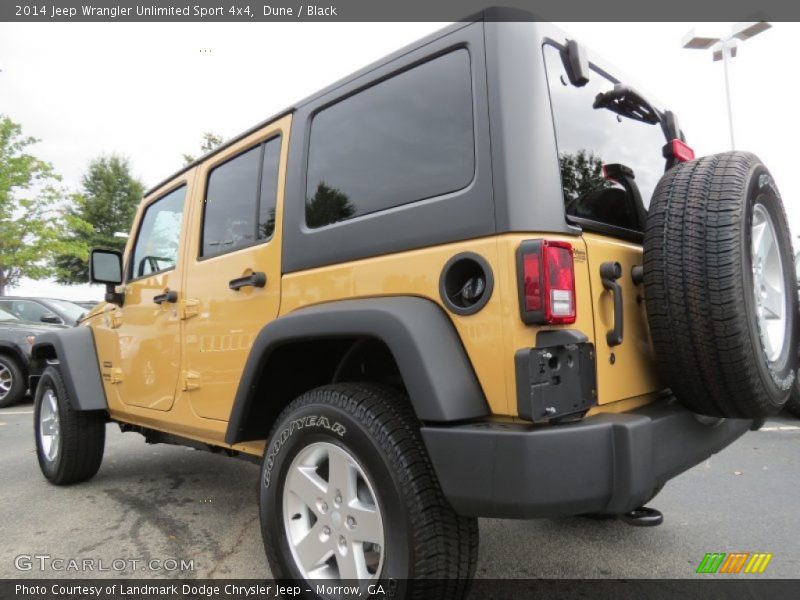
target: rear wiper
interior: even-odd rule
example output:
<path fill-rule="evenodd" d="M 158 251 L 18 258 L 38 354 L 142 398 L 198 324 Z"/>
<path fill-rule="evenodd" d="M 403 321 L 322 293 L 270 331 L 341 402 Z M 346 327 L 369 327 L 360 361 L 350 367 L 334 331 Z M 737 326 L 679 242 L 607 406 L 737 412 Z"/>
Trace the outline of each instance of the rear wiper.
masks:
<path fill-rule="evenodd" d="M 606 109 L 626 118 L 650 124 L 660 124 L 663 116 L 642 96 L 631 87 L 620 84 L 616 84 L 612 90 L 597 95 L 593 104 L 593 109 Z"/>

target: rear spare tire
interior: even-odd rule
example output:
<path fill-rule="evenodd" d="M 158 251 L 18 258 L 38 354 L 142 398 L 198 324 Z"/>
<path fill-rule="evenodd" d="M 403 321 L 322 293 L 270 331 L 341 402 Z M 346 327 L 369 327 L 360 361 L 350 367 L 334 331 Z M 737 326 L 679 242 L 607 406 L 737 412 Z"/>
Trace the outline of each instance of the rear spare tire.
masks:
<path fill-rule="evenodd" d="M 658 366 L 680 402 L 696 413 L 724 417 L 755 418 L 777 414 L 787 401 L 797 369 L 797 304 L 791 238 L 780 195 L 770 173 L 755 155 L 742 152 L 728 152 L 677 165 L 664 175 L 655 190 L 649 211 L 644 244 L 644 280 L 648 320 Z"/>

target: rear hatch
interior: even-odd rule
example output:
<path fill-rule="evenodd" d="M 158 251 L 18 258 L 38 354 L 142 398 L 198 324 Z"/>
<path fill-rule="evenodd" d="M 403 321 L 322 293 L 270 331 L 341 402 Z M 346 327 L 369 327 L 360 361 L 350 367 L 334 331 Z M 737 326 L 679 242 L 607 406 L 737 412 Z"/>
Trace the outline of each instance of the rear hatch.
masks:
<path fill-rule="evenodd" d="M 654 189 L 665 169 L 665 160 L 661 154 L 666 140 L 662 127 L 646 109 L 614 106 L 610 110 L 602 101 L 620 82 L 594 64 L 588 65 L 588 82 L 581 86 L 574 85 L 566 66 L 570 64 L 567 52 L 546 43 L 543 49 L 547 72 L 561 172 L 566 216 L 567 220 L 582 228 L 591 290 L 596 355 L 598 404 L 604 404 L 655 392 L 662 387 L 656 372 L 654 356 L 648 330 L 642 286 L 637 276 L 642 264 L 642 244 L 647 208 Z M 621 328 L 615 317 L 615 302 L 621 305 Z M 618 269 L 616 279 L 607 277 L 604 285 L 603 268 L 606 275 Z M 618 286 L 616 301 L 614 285 Z"/>

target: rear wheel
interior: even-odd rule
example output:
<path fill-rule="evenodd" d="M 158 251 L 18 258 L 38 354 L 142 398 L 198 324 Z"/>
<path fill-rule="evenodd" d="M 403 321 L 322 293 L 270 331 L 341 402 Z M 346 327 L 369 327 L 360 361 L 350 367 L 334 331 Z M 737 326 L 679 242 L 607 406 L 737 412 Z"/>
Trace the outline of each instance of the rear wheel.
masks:
<path fill-rule="evenodd" d="M 648 320 L 657 360 L 667 382 L 681 402 L 696 413 L 724 417 L 755 418 L 777 414 L 786 402 L 797 370 L 797 301 L 790 234 L 780 195 L 769 172 L 756 156 L 741 152 L 732 152 L 706 157 L 674 167 L 662 177 L 652 198 L 644 243 L 644 279 Z"/>
<path fill-rule="evenodd" d="M 444 498 L 420 436 L 417 421 L 404 396 L 387 387 L 370 384 L 335 384 L 309 391 L 287 406 L 273 429 L 263 463 L 260 490 L 261 528 L 268 557 L 274 578 L 305 579 L 360 580 L 363 584 L 393 579 L 399 587 L 395 597 L 460 598 L 466 593 L 467 580 L 473 576 L 477 558 L 477 519 L 458 516 Z"/>
<path fill-rule="evenodd" d="M 26 387 L 25 379 L 21 368 L 15 359 L 4 354 L 0 354 L 0 408 L 9 407 L 19 402 L 24 398 Z"/>
<path fill-rule="evenodd" d="M 86 481 L 96 474 L 101 464 L 104 450 L 106 414 L 102 411 L 76 411 L 64 384 L 60 371 L 54 366 L 49 366 L 44 371 L 37 385 L 34 406 L 34 416 L 37 456 L 41 471 L 50 482 L 57 485 L 65 485 Z"/>

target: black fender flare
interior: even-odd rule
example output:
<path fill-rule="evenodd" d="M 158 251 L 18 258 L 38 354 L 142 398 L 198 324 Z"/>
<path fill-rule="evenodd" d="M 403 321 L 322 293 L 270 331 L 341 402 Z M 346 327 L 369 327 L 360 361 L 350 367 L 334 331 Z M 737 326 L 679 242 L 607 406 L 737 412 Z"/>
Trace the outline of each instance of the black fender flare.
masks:
<path fill-rule="evenodd" d="M 59 363 L 59 368 L 69 395 L 74 404 L 74 409 L 80 411 L 107 410 L 108 406 L 100 370 L 92 328 L 85 326 L 78 327 L 43 333 L 36 336 L 36 341 L 32 349 L 30 370 L 31 390 L 35 391 L 35 386 L 53 352 Z"/>
<path fill-rule="evenodd" d="M 487 402 L 459 336 L 449 318 L 436 303 L 419 297 L 399 296 L 329 302 L 300 309 L 278 318 L 264 326 L 255 339 L 243 371 L 232 409 L 225 439 L 227 445 L 245 441 L 244 432 L 260 374 L 269 362 L 271 354 L 282 345 L 301 340 L 350 336 L 378 338 L 386 344 L 396 361 L 417 417 L 424 422 L 452 422 L 483 417 L 489 414 Z"/>

